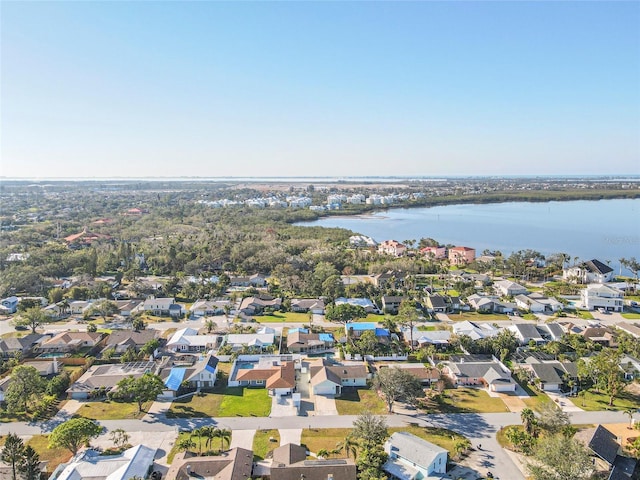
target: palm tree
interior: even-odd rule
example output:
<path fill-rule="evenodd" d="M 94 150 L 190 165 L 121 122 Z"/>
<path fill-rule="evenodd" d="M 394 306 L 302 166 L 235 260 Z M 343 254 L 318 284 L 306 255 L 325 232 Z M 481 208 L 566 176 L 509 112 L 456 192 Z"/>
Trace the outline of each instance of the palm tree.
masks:
<path fill-rule="evenodd" d="M 529 408 L 524 408 L 521 413 L 521 419 L 525 430 L 527 434 L 532 434 L 536 419 L 535 414 L 533 410 Z"/>
<path fill-rule="evenodd" d="M 192 431 L 190 435 L 190 439 L 193 439 L 193 437 L 197 437 L 198 439 L 199 455 L 203 454 L 202 453 L 202 437 L 205 437 L 203 429 L 205 427 L 200 427 L 202 428 L 197 428 Z"/>
<path fill-rule="evenodd" d="M 206 439 L 205 446 L 209 451 L 211 446 L 211 445 L 214 438 L 218 437 L 217 430 L 219 430 L 212 426 L 205 426 L 200 428 L 202 436 Z"/>
<path fill-rule="evenodd" d="M 217 435 L 220 439 L 221 444 L 220 442 L 221 447 L 220 450 L 222 451 L 224 450 L 224 446 L 225 442 L 229 446 L 232 434 L 230 430 L 222 428 L 223 429 L 218 429 L 218 431 Z"/>
<path fill-rule="evenodd" d="M 196 445 L 190 437 L 184 437 L 177 442 L 176 446 L 179 450 L 183 451 L 187 451 L 192 449 L 196 447 Z"/>
<path fill-rule="evenodd" d="M 213 320 L 209 319 L 207 319 L 205 323 L 205 327 L 207 328 L 207 333 L 211 333 L 212 329 L 213 331 L 214 324 Z"/>
<path fill-rule="evenodd" d="M 318 449 L 317 456 L 319 458 L 324 458 L 326 459 L 330 454 L 331 453 L 327 450 L 325 449 L 320 449 L 319 451 Z"/>
<path fill-rule="evenodd" d="M 628 408 L 624 410 L 623 413 L 629 417 L 629 426 L 626 428 L 631 429 L 633 428 L 633 416 L 636 411 L 637 410 L 632 408 Z"/>
<path fill-rule="evenodd" d="M 454 449 L 458 458 L 464 453 L 471 447 L 471 443 L 469 439 L 464 438 L 462 439 L 456 440 L 454 444 Z"/>
<path fill-rule="evenodd" d="M 344 451 L 349 459 L 353 454 L 354 461 L 357 457 L 358 445 L 357 440 L 352 437 L 348 435 L 344 440 L 336 445 L 336 450 L 339 452 Z"/>

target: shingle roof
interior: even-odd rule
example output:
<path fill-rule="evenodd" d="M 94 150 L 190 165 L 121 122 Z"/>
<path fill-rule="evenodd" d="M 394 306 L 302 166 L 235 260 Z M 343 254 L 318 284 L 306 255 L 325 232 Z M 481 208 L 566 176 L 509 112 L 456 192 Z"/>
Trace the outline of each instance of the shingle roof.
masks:
<path fill-rule="evenodd" d="M 599 425 L 595 428 L 585 430 L 576 434 L 576 438 L 581 440 L 599 457 L 611 465 L 613 465 L 616 458 L 619 447 L 616 436 L 601 425 Z"/>
<path fill-rule="evenodd" d="M 429 442 L 410 433 L 406 432 L 394 432 L 386 442 L 392 449 L 397 456 L 407 460 L 417 465 L 426 467 L 431 464 L 438 454 L 447 453 L 447 450 Z"/>

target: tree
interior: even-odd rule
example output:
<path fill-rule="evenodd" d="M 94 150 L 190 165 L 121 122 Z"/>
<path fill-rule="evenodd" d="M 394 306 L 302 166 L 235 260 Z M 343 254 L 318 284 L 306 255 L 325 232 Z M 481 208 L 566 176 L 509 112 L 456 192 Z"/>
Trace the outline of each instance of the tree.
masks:
<path fill-rule="evenodd" d="M 410 341 L 410 348 L 412 352 L 414 350 L 413 333 L 414 325 L 419 321 L 419 316 L 416 305 L 416 302 L 412 300 L 403 300 L 400 305 L 398 312 L 397 319 L 397 323 L 406 328 L 409 329 Z"/>
<path fill-rule="evenodd" d="M 615 350 L 609 349 L 604 349 L 594 356 L 589 363 L 594 376 L 597 388 L 609 396 L 609 401 L 608 405 L 612 406 L 615 399 L 624 389 L 626 385 L 622 371 L 619 366 L 621 357 L 621 353 Z"/>
<path fill-rule="evenodd" d="M 385 398 L 389 414 L 393 412 L 393 406 L 396 401 L 404 401 L 410 404 L 415 404 L 416 399 L 424 396 L 424 392 L 420 380 L 408 371 L 404 369 L 396 367 L 380 368 L 375 379 L 375 384 Z"/>
<path fill-rule="evenodd" d="M 145 324 L 142 318 L 138 316 L 137 316 L 132 319 L 132 329 L 136 331 L 144 330 L 145 328 Z"/>
<path fill-rule="evenodd" d="M 344 440 L 336 445 L 336 450 L 339 452 L 344 451 L 348 458 L 350 458 L 352 454 L 354 459 L 357 459 L 358 444 L 356 440 L 350 435 L 347 435 Z"/>
<path fill-rule="evenodd" d="M 381 445 L 368 445 L 363 448 L 357 460 L 358 480 L 385 480 L 388 478 L 383 473 L 382 468 L 388 457 Z"/>
<path fill-rule="evenodd" d="M 161 394 L 164 389 L 164 383 L 160 377 L 151 373 L 146 373 L 140 377 L 136 378 L 130 376 L 123 379 L 118 382 L 117 397 L 125 399 L 131 399 L 137 403 L 138 407 L 138 413 L 142 412 L 142 407 L 145 402 L 155 400 L 156 397 Z"/>
<path fill-rule="evenodd" d="M 622 258 L 619 260 L 621 265 L 629 270 L 633 272 L 635 281 L 636 284 L 638 281 L 638 275 L 640 271 L 640 262 L 634 257 L 628 258 L 630 259 Z"/>
<path fill-rule="evenodd" d="M 5 396 L 5 400 L 8 410 L 14 412 L 31 412 L 38 403 L 46 388 L 46 384 L 36 369 L 31 366 L 19 365 L 13 369 L 11 377 L 12 380 L 7 389 Z"/>
<path fill-rule="evenodd" d="M 360 442 L 364 447 L 373 446 L 378 446 L 382 445 L 388 436 L 387 424 L 385 418 L 381 416 L 376 416 L 369 412 L 366 412 L 359 415 L 353 423 L 352 436 Z"/>
<path fill-rule="evenodd" d="M 24 450 L 22 462 L 19 467 L 19 471 L 23 476 L 23 480 L 40 480 L 42 476 L 42 472 L 40 466 L 40 458 L 38 453 L 29 445 L 27 445 Z"/>
<path fill-rule="evenodd" d="M 102 299 L 94 302 L 88 310 L 87 315 L 89 316 L 98 315 L 102 317 L 103 321 L 106 321 L 106 318 L 115 314 L 119 311 L 118 307 L 116 303 L 110 300 Z"/>
<path fill-rule="evenodd" d="M 10 432 L 7 436 L 4 447 L 0 455 L 0 459 L 7 464 L 11 466 L 12 474 L 12 480 L 17 480 L 17 471 L 23 460 L 25 447 L 22 439 L 16 434 Z"/>
<path fill-rule="evenodd" d="M 140 351 L 145 355 L 149 357 L 156 351 L 160 344 L 158 339 L 152 339 L 147 342 L 143 346 Z"/>
<path fill-rule="evenodd" d="M 454 442 L 454 450 L 456 453 L 457 458 L 460 458 L 462 454 L 463 454 L 468 451 L 471 447 L 471 442 L 470 440 L 466 438 L 461 438 L 463 439 L 459 439 Z"/>
<path fill-rule="evenodd" d="M 54 429 L 49 437 L 49 448 L 53 448 L 60 447 L 68 449 L 74 456 L 79 449 L 91 439 L 99 436 L 102 431 L 101 426 L 86 418 L 79 417 L 73 418 L 59 425 Z"/>
<path fill-rule="evenodd" d="M 539 415 L 538 423 L 541 428 L 549 433 L 554 434 L 561 432 L 566 427 L 570 424 L 569 415 L 552 402 L 541 403 L 537 408 Z"/>
<path fill-rule="evenodd" d="M 26 326 L 31 328 L 33 334 L 35 334 L 38 327 L 48 322 L 49 318 L 41 308 L 38 306 L 36 307 L 31 307 L 23 311 L 19 316 L 15 318 L 14 322 L 16 326 Z"/>
<path fill-rule="evenodd" d="M 182 451 L 186 451 L 194 449 L 196 446 L 195 442 L 189 437 L 186 437 L 179 439 L 176 445 L 177 449 Z"/>
<path fill-rule="evenodd" d="M 110 432 L 110 438 L 116 448 L 124 447 L 129 441 L 129 434 L 123 429 L 119 428 L 114 430 Z"/>
<path fill-rule="evenodd" d="M 530 435 L 534 434 L 533 433 L 536 422 L 535 414 L 533 410 L 529 408 L 524 408 L 521 412 L 521 418 L 524 428 L 525 432 Z"/>
<path fill-rule="evenodd" d="M 224 450 L 224 446 L 225 442 L 228 446 L 229 445 L 231 438 L 231 431 L 223 428 L 224 429 L 218 429 L 217 431 L 217 435 L 220 439 L 220 447 L 221 451 Z"/>
<path fill-rule="evenodd" d="M 209 319 L 208 318 L 205 322 L 205 326 L 207 330 L 207 333 L 211 333 L 213 331 L 215 324 L 213 320 Z"/>
<path fill-rule="evenodd" d="M 554 435 L 537 444 L 533 456 L 534 461 L 527 466 L 535 480 L 586 480 L 591 478 L 593 465 L 586 447 L 577 440 L 560 435 Z"/>
<path fill-rule="evenodd" d="M 631 429 L 633 428 L 633 415 L 635 414 L 636 410 L 635 408 L 627 408 L 622 412 L 629 417 L 629 426 L 626 428 Z"/>
<path fill-rule="evenodd" d="M 350 303 L 343 303 L 338 305 L 328 305 L 325 312 L 325 318 L 330 321 L 343 324 L 348 323 L 358 318 L 364 318 L 368 315 L 362 306 L 349 304 Z"/>

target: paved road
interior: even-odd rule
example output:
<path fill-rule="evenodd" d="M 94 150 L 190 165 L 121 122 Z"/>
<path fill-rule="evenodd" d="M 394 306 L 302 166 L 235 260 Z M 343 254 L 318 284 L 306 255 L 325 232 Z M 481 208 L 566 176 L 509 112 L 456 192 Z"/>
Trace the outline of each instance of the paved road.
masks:
<path fill-rule="evenodd" d="M 516 413 L 494 413 L 490 414 L 449 414 L 427 415 L 423 414 L 407 415 L 396 414 L 386 416 L 387 424 L 393 428 L 413 424 L 424 426 L 447 428 L 463 435 L 470 439 L 475 449 L 482 444 L 480 468 L 499 473 L 500 478 L 514 480 L 524 480 L 524 477 L 507 453 L 499 446 L 495 438 L 496 433 L 501 427 L 520 423 L 520 416 Z M 330 415 L 319 417 L 251 417 L 184 419 L 168 419 L 160 414 L 156 416 L 150 415 L 141 420 L 115 420 L 98 422 L 108 430 L 121 428 L 131 432 L 163 432 L 189 430 L 205 425 L 210 425 L 247 432 L 262 429 L 300 430 L 306 428 L 345 428 L 353 424 L 357 416 L 346 416 Z M 30 423 L 20 422 L 0 424 L 0 434 L 5 435 L 10 432 L 22 435 L 33 435 L 49 432 L 65 418 L 55 418 L 51 421 Z M 571 422 L 577 424 L 620 423 L 628 421 L 626 415 L 620 412 L 576 412 L 570 414 Z"/>

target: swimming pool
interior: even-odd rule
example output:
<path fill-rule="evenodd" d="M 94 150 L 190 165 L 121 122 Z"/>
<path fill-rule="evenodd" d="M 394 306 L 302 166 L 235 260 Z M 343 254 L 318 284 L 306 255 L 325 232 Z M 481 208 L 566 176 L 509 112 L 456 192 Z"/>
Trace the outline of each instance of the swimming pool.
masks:
<path fill-rule="evenodd" d="M 239 369 L 253 369 L 255 365 L 255 363 L 254 362 L 240 361 L 236 363 L 236 368 Z"/>
<path fill-rule="evenodd" d="M 43 353 L 37 356 L 37 358 L 58 358 L 68 356 L 68 354 L 67 353 L 59 352 L 50 352 L 48 353 Z"/>

